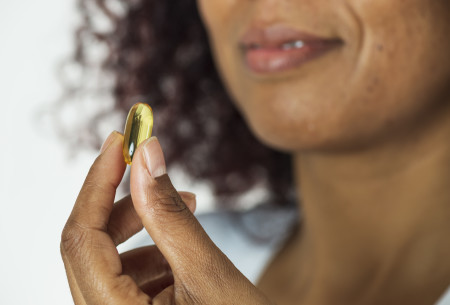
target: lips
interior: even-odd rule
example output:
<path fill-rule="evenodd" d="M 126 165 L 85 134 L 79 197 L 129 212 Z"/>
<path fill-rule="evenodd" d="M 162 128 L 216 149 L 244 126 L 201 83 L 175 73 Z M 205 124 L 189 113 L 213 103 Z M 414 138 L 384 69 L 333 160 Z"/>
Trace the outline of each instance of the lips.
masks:
<path fill-rule="evenodd" d="M 324 54 L 341 45 L 343 41 L 337 38 L 324 38 L 299 31 L 295 29 L 281 25 L 274 25 L 267 27 L 252 27 L 243 35 L 239 43 L 247 67 L 252 71 L 258 74 L 263 74 L 283 71 L 299 67 L 305 63 Z"/>

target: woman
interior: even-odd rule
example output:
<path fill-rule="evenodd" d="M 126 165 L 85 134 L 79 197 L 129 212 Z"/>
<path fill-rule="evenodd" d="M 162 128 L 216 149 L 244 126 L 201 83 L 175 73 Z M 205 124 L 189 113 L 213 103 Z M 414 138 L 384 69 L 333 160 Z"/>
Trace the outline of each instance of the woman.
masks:
<path fill-rule="evenodd" d="M 130 177 L 131 194 L 113 206 L 115 190 L 122 179 L 125 167 L 121 153 L 123 135 L 113 132 L 105 142 L 88 175 L 62 235 L 61 250 L 75 304 L 429 304 L 435 304 L 450 284 L 450 169 L 450 38 L 450 3 L 444 0 L 382 1 L 296 1 L 280 0 L 241 1 L 197 0 L 202 23 L 208 34 L 212 54 L 220 77 L 237 110 L 258 140 L 267 147 L 291 155 L 293 180 L 303 220 L 267 265 L 257 283 L 251 283 L 213 243 L 192 213 L 195 209 L 195 196 L 175 190 L 168 177 L 161 145 L 154 137 L 139 146 L 134 156 Z M 103 1 L 97 1 L 115 22 L 136 29 L 123 39 L 118 50 L 113 45 L 109 68 L 117 73 L 116 95 L 119 99 L 141 93 L 139 78 L 158 77 L 158 66 L 184 67 L 185 73 L 204 49 L 179 49 L 178 62 L 152 61 L 156 53 L 162 56 L 174 50 L 145 48 L 158 45 L 158 26 L 165 27 L 164 35 L 185 45 L 186 36 L 177 34 L 176 28 L 200 46 L 193 25 L 195 14 L 189 1 L 167 4 L 150 1 L 133 3 L 123 17 L 114 16 Z M 216 161 L 246 173 L 248 179 L 241 183 L 229 179 L 231 192 L 237 193 L 248 186 L 252 176 L 246 164 L 252 160 L 278 160 L 275 165 L 268 163 L 270 188 L 280 198 L 288 177 L 280 164 L 287 165 L 281 154 L 249 152 L 247 142 L 236 133 L 217 144 L 209 144 L 227 151 L 227 156 L 244 156 L 245 162 L 220 155 Z M 145 247 L 119 255 L 116 246 L 140 230 L 143 226 L 158 247 Z M 214 170 L 190 168 L 197 174 L 214 178 L 216 190 L 226 192 L 227 186 L 216 175 L 219 164 Z M 221 113 L 210 98 L 203 105 L 223 124 L 231 121 L 232 113 Z M 125 79 L 119 66 L 129 57 L 127 73 L 140 72 Z M 207 65 L 192 72 L 194 82 L 202 78 L 199 72 L 210 73 Z M 238 131 L 237 122 L 220 129 L 226 134 Z M 180 120 L 192 105 L 178 103 Z M 143 42 L 137 49 L 130 49 L 126 41 Z M 165 116 L 172 126 L 183 123 Z M 176 151 L 173 142 L 168 165 Z M 149 56 L 133 57 L 133 50 Z M 204 139 L 186 145 L 199 145 Z M 184 100 L 173 96 L 172 101 Z"/>

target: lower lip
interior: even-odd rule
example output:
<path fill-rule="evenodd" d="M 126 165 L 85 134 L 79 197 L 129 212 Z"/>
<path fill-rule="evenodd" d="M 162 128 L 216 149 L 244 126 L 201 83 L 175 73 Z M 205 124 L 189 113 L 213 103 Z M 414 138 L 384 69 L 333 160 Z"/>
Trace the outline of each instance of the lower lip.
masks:
<path fill-rule="evenodd" d="M 305 42 L 303 46 L 299 48 L 293 48 L 284 50 L 280 48 L 272 48 L 246 49 L 244 52 L 244 56 L 247 67 L 252 71 L 258 74 L 264 74 L 284 71 L 299 67 L 305 63 L 328 52 L 342 44 L 342 41 L 334 41 Z"/>

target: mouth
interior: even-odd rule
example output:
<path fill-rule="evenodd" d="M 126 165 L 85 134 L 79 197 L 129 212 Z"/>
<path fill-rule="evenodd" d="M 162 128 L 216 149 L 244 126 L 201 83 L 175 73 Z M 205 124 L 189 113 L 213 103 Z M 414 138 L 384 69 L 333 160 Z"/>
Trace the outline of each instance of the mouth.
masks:
<path fill-rule="evenodd" d="M 273 26 L 262 28 L 251 28 L 244 34 L 239 42 L 239 47 L 242 53 L 245 64 L 248 69 L 257 74 L 266 74 L 284 71 L 296 68 L 342 45 L 343 41 L 337 38 L 324 38 L 299 31 L 295 29 L 281 25 L 273 25 Z"/>

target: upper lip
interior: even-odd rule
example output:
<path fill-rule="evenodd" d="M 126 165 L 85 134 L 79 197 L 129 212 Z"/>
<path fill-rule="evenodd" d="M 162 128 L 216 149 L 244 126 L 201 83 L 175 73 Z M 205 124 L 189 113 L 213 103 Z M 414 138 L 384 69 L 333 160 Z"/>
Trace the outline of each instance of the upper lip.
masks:
<path fill-rule="evenodd" d="M 314 35 L 280 24 L 277 24 L 265 27 L 251 27 L 244 33 L 239 41 L 240 46 L 245 49 L 253 47 L 269 48 L 270 47 L 279 47 L 286 43 L 297 41 L 301 41 L 305 43 L 317 41 L 327 41 L 331 40 L 335 41 L 340 40 L 335 38 L 333 39 L 325 38 Z"/>

